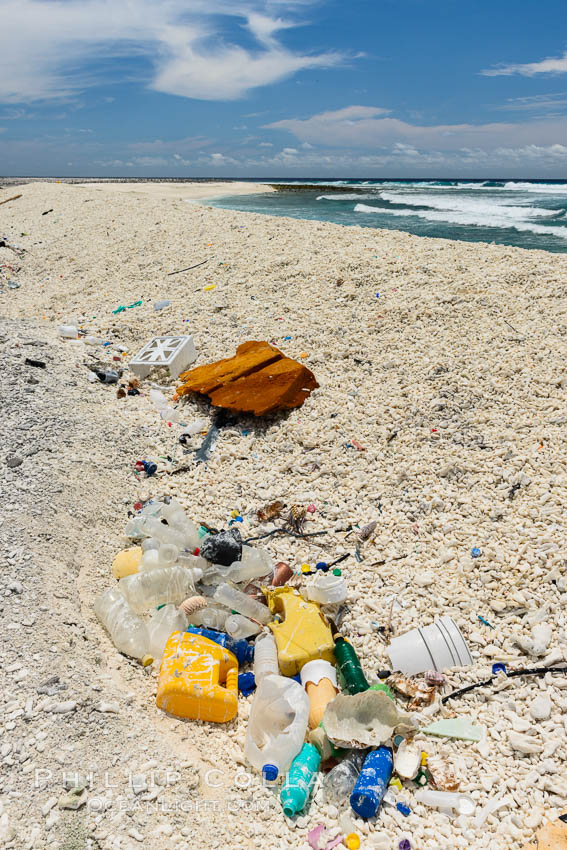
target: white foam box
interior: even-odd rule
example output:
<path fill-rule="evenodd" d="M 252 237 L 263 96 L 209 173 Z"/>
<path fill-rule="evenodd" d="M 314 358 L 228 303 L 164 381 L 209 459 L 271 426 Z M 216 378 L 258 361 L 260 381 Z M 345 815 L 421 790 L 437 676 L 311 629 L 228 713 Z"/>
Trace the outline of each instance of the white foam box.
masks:
<path fill-rule="evenodd" d="M 196 351 L 192 336 L 169 336 L 155 337 L 147 343 L 129 363 L 130 369 L 141 378 L 145 378 L 154 368 L 167 367 L 171 377 L 176 377 L 196 360 Z"/>

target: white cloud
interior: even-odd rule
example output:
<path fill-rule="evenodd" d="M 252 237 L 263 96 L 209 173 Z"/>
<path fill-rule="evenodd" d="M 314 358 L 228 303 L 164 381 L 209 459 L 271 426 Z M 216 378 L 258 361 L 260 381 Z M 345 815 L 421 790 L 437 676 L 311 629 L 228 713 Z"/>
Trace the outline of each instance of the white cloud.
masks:
<path fill-rule="evenodd" d="M 0 53 L 0 102 L 13 103 L 69 98 L 108 75 L 115 82 L 120 73 L 119 61 L 126 57 L 143 57 L 148 65 L 147 85 L 158 91 L 197 99 L 220 100 L 241 98 L 254 88 L 276 82 L 305 69 L 332 66 L 343 60 L 339 53 L 307 54 L 288 49 L 278 38 L 278 33 L 298 24 L 276 16 L 278 8 L 297 9 L 316 0 L 295 3 L 284 0 L 189 0 L 135 0 L 71 0 L 2 0 L 2 49 Z M 234 36 L 247 32 L 247 40 L 253 39 L 254 47 L 226 41 L 222 34 L 228 17 L 232 19 Z"/>
<path fill-rule="evenodd" d="M 545 110 L 552 111 L 558 109 L 567 105 L 567 92 L 561 92 L 550 94 L 543 94 L 513 98 L 510 98 L 505 104 L 498 107 L 499 110 L 522 111 L 530 111 Z"/>
<path fill-rule="evenodd" d="M 464 148 L 493 148 L 512 145 L 519 147 L 535 144 L 546 147 L 567 138 L 567 117 L 542 118 L 522 123 L 512 123 L 496 122 L 487 124 L 423 125 L 412 124 L 393 117 L 383 117 L 387 111 L 378 107 L 349 106 L 343 109 L 317 114 L 307 118 L 292 118 L 265 125 L 264 129 L 285 130 L 291 133 L 302 143 L 354 149 L 370 149 L 383 148 L 388 150 L 397 145 L 405 145 L 412 149 L 431 149 L 439 151 L 458 151 Z"/>
<path fill-rule="evenodd" d="M 519 75 L 530 77 L 543 73 L 559 74 L 560 73 L 567 73 L 567 50 L 561 57 L 547 58 L 538 62 L 522 64 L 503 64 L 481 71 L 481 74 L 486 76 Z"/>

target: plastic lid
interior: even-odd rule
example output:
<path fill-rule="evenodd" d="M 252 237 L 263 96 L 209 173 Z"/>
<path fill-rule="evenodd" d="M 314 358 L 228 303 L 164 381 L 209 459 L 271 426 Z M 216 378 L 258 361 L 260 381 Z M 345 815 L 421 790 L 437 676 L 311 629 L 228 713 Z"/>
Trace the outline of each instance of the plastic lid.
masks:
<path fill-rule="evenodd" d="M 309 682 L 314 684 L 318 684 L 320 680 L 325 678 L 329 679 L 334 686 L 337 687 L 337 680 L 336 671 L 332 664 L 322 659 L 316 659 L 305 664 L 300 671 L 300 678 L 303 688 Z"/>
<path fill-rule="evenodd" d="M 333 569 L 333 575 L 337 576 L 341 576 L 342 575 L 342 571 L 338 568 L 334 568 L 336 569 Z"/>
<path fill-rule="evenodd" d="M 270 781 L 274 781 L 277 779 L 279 771 L 277 766 L 270 763 L 268 763 L 262 766 L 262 774 L 265 780 Z"/>
<path fill-rule="evenodd" d="M 315 564 L 317 570 L 327 570 L 328 568 L 328 566 L 326 562 L 317 562 L 316 565 Z"/>

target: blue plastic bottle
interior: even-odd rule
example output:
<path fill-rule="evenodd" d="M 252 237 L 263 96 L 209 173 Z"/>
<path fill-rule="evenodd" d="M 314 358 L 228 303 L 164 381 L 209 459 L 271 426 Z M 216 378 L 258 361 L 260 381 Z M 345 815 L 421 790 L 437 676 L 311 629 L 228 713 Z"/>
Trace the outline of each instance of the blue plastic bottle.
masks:
<path fill-rule="evenodd" d="M 244 639 L 234 639 L 227 634 L 219 631 L 205 628 L 189 626 L 186 630 L 190 633 L 203 636 L 232 652 L 236 657 L 240 665 L 247 663 L 252 662 L 254 657 L 254 645 L 249 643 Z"/>
<path fill-rule="evenodd" d="M 387 789 L 393 770 L 393 757 L 391 748 L 382 746 L 369 753 L 364 762 L 350 798 L 351 808 L 361 817 L 367 819 L 376 815 Z"/>

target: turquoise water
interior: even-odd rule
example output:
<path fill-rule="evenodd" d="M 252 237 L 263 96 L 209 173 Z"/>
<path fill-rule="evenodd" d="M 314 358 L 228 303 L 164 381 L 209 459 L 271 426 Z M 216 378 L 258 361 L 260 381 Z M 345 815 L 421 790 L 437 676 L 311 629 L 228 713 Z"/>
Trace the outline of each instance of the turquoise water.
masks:
<path fill-rule="evenodd" d="M 342 181 L 305 181 L 288 181 L 290 186 L 310 184 L 307 189 L 216 199 L 214 206 L 273 215 L 332 222 L 344 225 L 401 230 L 417 235 L 475 242 L 488 242 L 556 252 L 567 252 L 567 181 L 507 181 L 503 180 L 467 181 L 432 180 Z"/>

